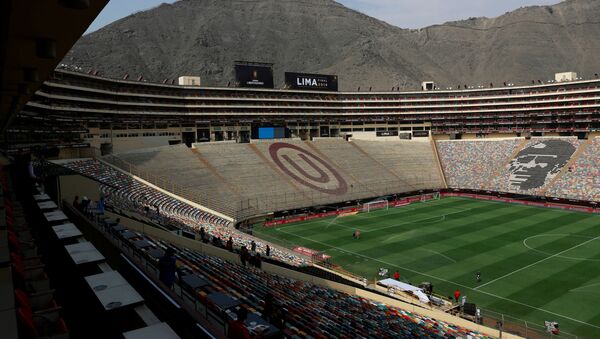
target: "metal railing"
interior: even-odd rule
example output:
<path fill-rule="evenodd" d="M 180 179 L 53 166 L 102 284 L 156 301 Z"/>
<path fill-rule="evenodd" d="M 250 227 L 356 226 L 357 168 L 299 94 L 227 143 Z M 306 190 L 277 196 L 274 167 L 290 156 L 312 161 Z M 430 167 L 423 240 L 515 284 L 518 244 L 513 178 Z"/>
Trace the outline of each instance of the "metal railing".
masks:
<path fill-rule="evenodd" d="M 152 173 L 112 155 L 105 155 L 98 158 L 110 164 L 157 186 L 169 192 L 208 208 L 231 217 L 235 217 L 237 213 L 229 200 L 224 200 L 217 197 L 198 193 L 198 190 L 189 187 L 185 187 L 172 181 L 165 176 L 156 175 Z"/>
<path fill-rule="evenodd" d="M 559 335 L 557 335 L 547 332 L 543 324 L 529 321 L 486 309 L 480 309 L 481 313 L 481 320 L 483 325 L 494 328 L 498 328 L 498 323 L 502 324 L 502 328 L 503 332 L 512 334 L 531 339 L 542 338 L 578 338 L 578 336 L 561 330 Z"/>

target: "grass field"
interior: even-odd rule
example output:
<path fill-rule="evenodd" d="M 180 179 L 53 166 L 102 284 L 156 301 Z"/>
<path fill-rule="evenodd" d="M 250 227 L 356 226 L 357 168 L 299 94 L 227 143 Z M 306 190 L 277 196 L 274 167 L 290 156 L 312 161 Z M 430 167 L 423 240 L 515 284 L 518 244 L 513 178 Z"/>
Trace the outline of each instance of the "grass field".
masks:
<path fill-rule="evenodd" d="M 457 288 L 480 308 L 513 316 L 540 325 L 546 320 L 558 321 L 563 331 L 589 338 L 600 338 L 600 216 L 561 210 L 462 198 L 445 198 L 440 200 L 421 202 L 412 205 L 350 216 L 314 220 L 272 228 L 256 227 L 255 234 L 268 240 L 286 245 L 293 244 L 322 251 L 331 256 L 334 262 L 349 271 L 371 279 L 375 278 L 379 267 L 385 267 L 392 273 L 397 269 L 402 278 L 415 284 L 425 281 L 433 282 L 435 293 L 450 296 Z M 351 233 L 360 228 L 362 239 L 354 240 Z M 475 278 L 475 271 L 481 271 L 482 280 L 479 284 Z"/>

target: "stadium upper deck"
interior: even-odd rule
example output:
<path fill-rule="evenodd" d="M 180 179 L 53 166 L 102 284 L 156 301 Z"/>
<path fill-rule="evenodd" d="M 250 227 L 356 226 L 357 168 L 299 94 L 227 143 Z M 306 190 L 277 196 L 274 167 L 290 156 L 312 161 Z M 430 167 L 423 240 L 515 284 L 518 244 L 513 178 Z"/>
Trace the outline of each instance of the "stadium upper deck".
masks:
<path fill-rule="evenodd" d="M 195 87 L 111 79 L 59 69 L 43 85 L 24 109 L 10 131 L 17 134 L 11 139 L 26 142 L 38 140 L 62 142 L 66 139 L 93 143 L 114 142 L 114 138 L 165 137 L 173 143 L 179 140 L 183 142 L 233 140 L 256 138 L 256 129 L 260 126 L 279 126 L 287 128 L 287 136 L 295 136 L 303 138 L 337 136 L 359 132 L 401 131 L 429 130 L 438 137 L 469 134 L 478 135 L 509 136 L 525 134 L 542 135 L 580 135 L 600 129 L 600 79 L 515 87 L 477 89 L 404 92 L 321 92 L 291 90 Z M 168 144 L 165 140 L 144 145 L 148 147 Z"/>

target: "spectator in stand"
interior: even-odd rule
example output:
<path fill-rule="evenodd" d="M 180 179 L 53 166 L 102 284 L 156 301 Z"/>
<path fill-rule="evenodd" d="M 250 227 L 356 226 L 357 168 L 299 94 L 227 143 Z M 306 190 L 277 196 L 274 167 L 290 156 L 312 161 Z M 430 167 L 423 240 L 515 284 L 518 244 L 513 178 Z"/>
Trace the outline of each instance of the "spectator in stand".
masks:
<path fill-rule="evenodd" d="M 261 258 L 260 253 L 256 252 L 255 257 L 255 266 L 260 269 L 261 269 L 262 263 L 262 262 Z"/>
<path fill-rule="evenodd" d="M 87 215 L 91 217 L 95 211 L 97 211 L 98 204 L 95 201 L 91 200 L 90 199 L 87 209 Z"/>
<path fill-rule="evenodd" d="M 233 241 L 232 237 L 229 237 L 229 238 L 226 244 L 226 248 L 228 251 L 232 251 L 233 249 Z"/>
<path fill-rule="evenodd" d="M 267 243 L 265 253 L 266 257 L 270 257 L 270 252 L 271 250 L 269 245 Z"/>
<path fill-rule="evenodd" d="M 244 267 L 246 266 L 246 262 L 248 254 L 248 252 L 246 246 L 242 246 L 240 250 L 240 259 L 241 263 Z"/>
<path fill-rule="evenodd" d="M 257 252 L 250 252 L 248 261 L 250 265 L 259 268 L 261 267 L 261 261 L 260 254 Z"/>
<path fill-rule="evenodd" d="M 247 310 L 241 306 L 236 312 L 237 319 L 229 322 L 228 338 L 233 339 L 250 339 L 250 334 L 247 328 L 244 323 L 247 317 Z"/>
<path fill-rule="evenodd" d="M 87 213 L 87 211 L 89 206 L 90 200 L 86 197 L 88 196 L 84 196 L 81 201 L 80 210 L 83 213 Z"/>
<path fill-rule="evenodd" d="M 216 236 L 213 236 L 212 238 L 212 242 L 213 246 L 218 247 L 223 247 L 223 246 L 222 242 L 220 238 Z"/>
<path fill-rule="evenodd" d="M 200 239 L 201 241 L 205 242 L 205 236 L 206 234 L 204 226 L 202 226 L 199 231 Z"/>
<path fill-rule="evenodd" d="M 175 252 L 173 248 L 169 247 L 165 252 L 164 256 L 159 259 L 159 280 L 172 289 L 174 283 L 176 279 L 177 264 L 177 260 L 175 257 Z"/>
<path fill-rule="evenodd" d="M 72 205 L 76 210 L 81 211 L 81 204 L 79 200 L 79 196 L 76 195 L 74 198 Z"/>
<path fill-rule="evenodd" d="M 264 300 L 263 311 L 263 315 L 266 321 L 272 322 L 273 318 L 275 314 L 275 310 L 273 302 L 273 296 L 272 294 L 268 292 L 265 296 Z"/>
<path fill-rule="evenodd" d="M 104 196 L 101 196 L 99 200 L 97 208 L 98 208 L 98 214 L 99 216 L 103 216 L 105 212 L 105 200 Z"/>
<path fill-rule="evenodd" d="M 256 244 L 254 240 L 252 240 L 251 243 L 251 251 L 254 252 L 256 251 Z"/>

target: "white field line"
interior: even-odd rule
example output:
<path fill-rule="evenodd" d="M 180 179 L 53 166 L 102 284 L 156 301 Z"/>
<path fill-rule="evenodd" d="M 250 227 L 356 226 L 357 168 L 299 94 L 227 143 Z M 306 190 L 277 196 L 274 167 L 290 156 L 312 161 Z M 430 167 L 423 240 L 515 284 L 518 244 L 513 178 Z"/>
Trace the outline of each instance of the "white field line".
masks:
<path fill-rule="evenodd" d="M 365 219 L 369 219 L 385 217 L 389 217 L 398 214 L 409 212 L 405 210 L 398 210 L 398 211 L 385 214 L 386 215 L 363 216 L 359 214 L 354 215 L 350 217 Z M 327 225 L 332 224 L 351 229 L 351 228 L 347 226 L 341 225 L 335 222 L 340 216 L 338 215 L 329 222 L 325 220 L 321 219 L 307 220 L 308 222 L 316 224 L 321 223 L 327 223 Z M 297 226 L 295 223 L 289 225 L 277 227 L 279 229 Z M 410 210 L 412 211 L 419 210 L 415 208 Z M 342 218 L 348 218 L 349 216 Z"/>
<path fill-rule="evenodd" d="M 513 271 L 495 279 L 494 279 L 475 288 L 477 290 L 490 284 L 514 274 L 528 268 L 543 262 L 555 257 L 562 255 L 562 254 L 582 246 L 600 238 L 600 236 L 593 238 L 586 241 L 577 245 L 547 257 Z"/>
<path fill-rule="evenodd" d="M 531 236 L 523 240 L 523 245 L 530 250 L 549 256 L 553 254 L 551 253 L 545 252 L 532 247 L 527 244 L 528 240 L 539 237 L 551 237 L 555 236 L 568 237 L 575 237 L 591 239 L 594 236 L 589 236 L 573 234 L 539 234 L 537 235 Z M 564 259 L 578 261 L 587 261 L 600 262 L 600 259 L 581 258 L 575 257 L 565 256 L 561 255 L 559 257 Z"/>
<path fill-rule="evenodd" d="M 582 286 L 569 290 L 569 292 L 577 292 L 583 289 L 590 287 L 594 287 L 600 285 L 600 281 L 599 283 L 596 283 L 588 285 Z M 590 291 L 586 291 L 584 292 L 588 292 Z"/>
<path fill-rule="evenodd" d="M 472 210 L 470 209 L 466 209 L 464 210 L 458 211 L 445 214 L 439 216 L 435 216 L 419 219 L 412 221 L 408 221 L 393 225 L 386 226 L 368 230 L 369 231 L 362 232 L 365 233 L 373 232 L 386 229 L 403 225 L 416 223 L 428 220 L 438 218 L 442 218 L 443 216 L 444 220 L 447 216 L 466 212 Z"/>
<path fill-rule="evenodd" d="M 386 218 L 390 216 L 401 214 L 411 211 L 416 211 L 427 207 L 431 207 L 433 205 L 418 207 L 413 205 L 416 205 L 414 204 L 408 204 L 410 205 L 399 206 L 394 208 L 398 208 L 398 210 L 384 214 L 380 215 L 368 215 L 377 211 L 365 214 L 364 211 L 361 215 L 361 213 L 351 216 L 353 217 L 361 218 L 363 219 L 378 218 L 384 217 Z M 445 208 L 444 205 L 446 204 L 442 204 L 438 205 L 434 205 L 440 208 Z"/>
<path fill-rule="evenodd" d="M 335 217 L 331 219 L 331 221 L 326 224 L 325 229 L 328 229 L 330 225 L 335 223 L 335 222 L 338 218 L 340 216 L 335 216 Z"/>
<path fill-rule="evenodd" d="M 599 329 L 600 329 L 600 326 L 589 323 L 560 314 L 530 305 L 511 299 L 500 296 L 492 293 L 474 289 L 474 288 L 458 283 L 421 272 L 377 259 L 358 253 L 353 252 L 318 241 L 291 233 L 283 231 L 281 232 L 316 243 L 329 247 L 331 249 L 335 249 L 341 252 L 345 252 L 351 254 L 358 255 L 364 258 L 391 266 L 392 267 L 397 267 L 404 270 L 440 281 L 456 285 L 464 289 L 472 290 L 476 292 L 507 301 L 532 309 L 559 317 L 578 323 Z"/>
<path fill-rule="evenodd" d="M 454 263 L 458 262 L 452 258 L 448 257 L 450 256 L 444 255 L 445 254 L 433 250 L 427 249 L 420 249 L 423 251 L 429 252 L 441 256 L 446 259 Z"/>
<path fill-rule="evenodd" d="M 353 230 L 357 227 L 351 227 L 339 224 L 335 221 L 339 219 L 339 216 L 334 218 L 326 224 L 326 229 L 331 225 L 336 225 L 343 228 Z M 399 210 L 401 211 L 376 216 L 360 217 L 364 219 L 383 217 L 387 218 L 391 216 L 404 213 L 408 211 Z M 404 222 L 399 224 L 395 225 L 386 226 L 363 232 L 363 233 L 368 232 L 384 229 L 411 223 L 412 222 Z M 315 219 L 308 222 L 309 223 L 302 226 L 316 226 L 321 223 L 325 222 L 324 220 Z M 445 216 L 462 212 L 472 210 L 470 209 L 462 209 L 459 211 L 446 214 L 437 217 L 445 217 Z M 294 224 L 290 224 L 284 226 L 276 227 L 276 229 L 283 229 L 291 227 L 295 227 L 298 226 Z M 424 219 L 420 219 L 414 222 L 417 222 L 434 218 L 435 217 L 429 217 Z M 355 217 L 361 215 L 359 214 L 352 216 Z M 443 208 L 443 205 L 438 206 Z M 418 210 L 417 208 L 412 210 Z"/>
<path fill-rule="evenodd" d="M 417 223 L 433 219 L 442 219 L 440 220 L 435 220 L 435 222 L 441 221 L 445 221 L 446 216 L 454 214 L 462 213 L 469 210 L 468 208 L 467 210 L 448 213 L 443 215 L 430 217 L 419 219 L 412 221 L 408 221 L 397 224 L 385 226 L 366 230 L 361 233 L 368 233 L 386 229 L 395 227 L 403 225 Z M 352 227 L 336 223 L 334 219 L 333 221 L 328 224 L 334 225 L 340 227 L 347 229 L 354 230 L 359 227 Z"/>

